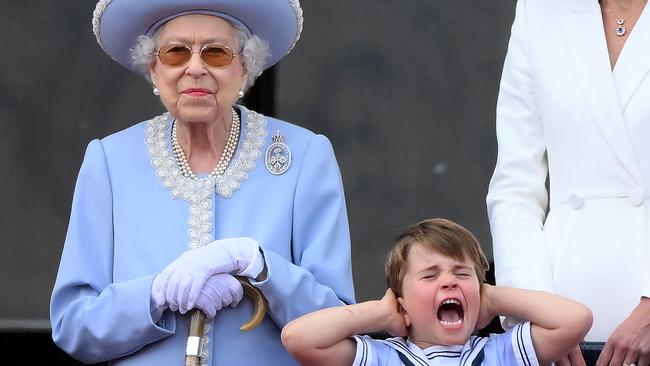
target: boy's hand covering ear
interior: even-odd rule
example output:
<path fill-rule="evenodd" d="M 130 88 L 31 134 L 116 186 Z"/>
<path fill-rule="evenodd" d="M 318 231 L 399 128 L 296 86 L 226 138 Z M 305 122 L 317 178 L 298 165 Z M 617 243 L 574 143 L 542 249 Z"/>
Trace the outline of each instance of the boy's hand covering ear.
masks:
<path fill-rule="evenodd" d="M 490 310 L 489 302 L 491 291 L 493 287 L 492 285 L 486 284 L 485 283 L 481 285 L 480 294 L 480 307 L 479 314 L 475 328 L 476 330 L 481 329 L 489 325 L 492 320 L 496 315 Z"/>
<path fill-rule="evenodd" d="M 401 309 L 401 307 L 392 290 L 388 288 L 383 298 L 379 301 L 384 310 L 385 314 L 385 323 L 384 330 L 393 336 L 407 336 L 408 332 Z"/>

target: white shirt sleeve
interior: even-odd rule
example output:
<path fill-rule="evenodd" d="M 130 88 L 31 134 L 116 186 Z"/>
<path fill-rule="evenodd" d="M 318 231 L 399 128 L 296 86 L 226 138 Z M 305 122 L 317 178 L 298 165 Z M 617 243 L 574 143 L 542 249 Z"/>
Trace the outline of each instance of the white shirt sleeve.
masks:
<path fill-rule="evenodd" d="M 526 322 L 518 324 L 503 334 L 492 334 L 484 349 L 485 354 L 485 358 L 488 364 L 503 365 L 534 366 L 540 366 L 535 351 L 532 340 L 530 322 Z"/>
<path fill-rule="evenodd" d="M 352 366 L 379 366 L 402 365 L 396 351 L 380 340 L 376 340 L 366 335 L 360 336 L 358 335 L 353 337 L 357 345 L 355 358 Z"/>

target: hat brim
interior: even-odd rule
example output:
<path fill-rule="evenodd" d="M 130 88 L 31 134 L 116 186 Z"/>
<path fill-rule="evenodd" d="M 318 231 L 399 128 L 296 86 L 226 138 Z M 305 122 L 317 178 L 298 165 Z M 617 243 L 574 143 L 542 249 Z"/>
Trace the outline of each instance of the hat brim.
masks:
<path fill-rule="evenodd" d="M 187 13 L 197 13 L 218 14 L 231 22 L 243 24 L 253 34 L 268 42 L 271 54 L 267 63 L 267 68 L 273 65 L 290 52 L 299 38 L 302 28 L 302 11 L 298 0 L 135 0 L 101 0 L 97 5 L 93 18 L 93 30 L 99 43 L 108 55 L 126 68 L 135 72 L 140 72 L 132 67 L 130 52 L 139 35 L 150 35 L 164 22 Z"/>

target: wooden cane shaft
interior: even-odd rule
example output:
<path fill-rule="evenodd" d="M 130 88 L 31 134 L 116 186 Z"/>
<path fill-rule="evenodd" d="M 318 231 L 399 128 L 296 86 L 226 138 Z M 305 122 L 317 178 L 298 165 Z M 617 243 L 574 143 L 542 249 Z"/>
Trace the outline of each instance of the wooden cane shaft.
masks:
<path fill-rule="evenodd" d="M 204 325 L 206 321 L 206 317 L 204 313 L 196 308 L 190 311 L 190 318 L 188 330 L 188 335 L 186 349 L 185 366 L 200 366 L 200 358 Z M 254 311 L 253 315 L 249 321 L 240 327 L 240 331 L 248 331 L 254 328 L 262 322 L 266 314 L 268 308 L 268 304 L 266 299 L 260 290 L 253 286 L 245 277 L 235 276 L 240 283 L 244 291 L 244 295 L 250 297 L 254 304 Z"/>

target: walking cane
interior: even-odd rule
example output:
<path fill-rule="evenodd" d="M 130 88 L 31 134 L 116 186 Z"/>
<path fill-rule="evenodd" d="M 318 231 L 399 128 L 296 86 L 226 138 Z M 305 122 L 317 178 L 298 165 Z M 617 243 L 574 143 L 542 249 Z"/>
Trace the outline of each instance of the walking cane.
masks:
<path fill-rule="evenodd" d="M 190 315 L 186 348 L 185 366 L 199 366 L 202 343 L 203 330 L 206 322 L 206 317 L 204 313 L 197 309 L 190 310 Z M 261 323 L 265 316 L 268 306 L 267 301 L 261 291 L 252 285 L 245 277 L 235 276 L 242 286 L 244 294 L 253 300 L 254 304 L 254 313 L 250 320 L 240 327 L 240 331 L 248 331 L 254 328 Z"/>

